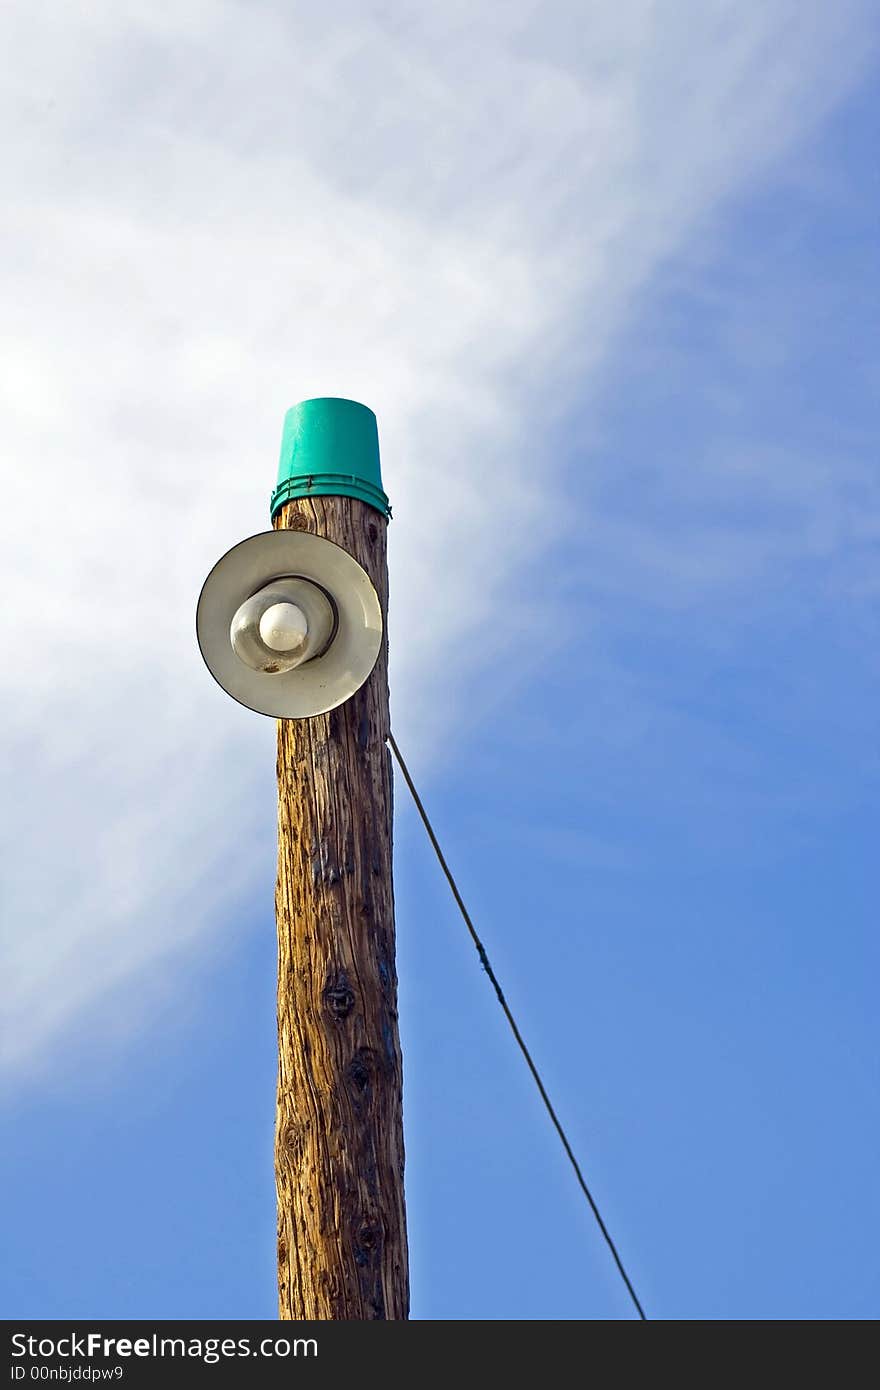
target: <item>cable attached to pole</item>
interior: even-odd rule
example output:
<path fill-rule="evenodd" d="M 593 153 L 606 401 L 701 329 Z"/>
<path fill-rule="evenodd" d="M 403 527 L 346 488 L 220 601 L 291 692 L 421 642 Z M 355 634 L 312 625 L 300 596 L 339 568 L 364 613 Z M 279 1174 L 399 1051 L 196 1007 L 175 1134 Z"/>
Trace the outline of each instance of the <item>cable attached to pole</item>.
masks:
<path fill-rule="evenodd" d="M 570 1161 L 580 1187 L 590 1207 L 640 1319 L 648 1320 L 614 1243 L 587 1184 L 569 1141 L 552 1105 L 538 1070 L 524 1041 L 489 960 L 484 946 L 476 930 L 447 863 L 415 785 L 393 735 L 389 732 L 388 743 L 400 769 L 478 954 L 481 964 L 491 983 L 518 1045 L 533 1077 L 545 1106 Z"/>

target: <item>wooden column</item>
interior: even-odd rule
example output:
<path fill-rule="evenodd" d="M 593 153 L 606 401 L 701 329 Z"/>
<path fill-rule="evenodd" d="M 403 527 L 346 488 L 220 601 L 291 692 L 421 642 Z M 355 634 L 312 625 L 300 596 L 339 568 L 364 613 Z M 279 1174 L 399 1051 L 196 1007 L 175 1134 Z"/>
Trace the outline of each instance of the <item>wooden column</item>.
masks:
<path fill-rule="evenodd" d="M 386 738 L 389 728 L 386 636 L 373 674 L 353 697 L 327 715 L 278 722 L 278 875 L 277 882 L 279 1070 L 276 1129 L 279 1313 L 281 1319 L 360 1320 L 408 1318 L 409 1299 L 403 1175 L 402 1066 L 398 1032 L 392 863 L 392 776 Z M 352 554 L 369 574 L 387 615 L 386 519 L 376 510 L 355 497 L 302 498 L 283 505 L 274 527 L 309 531 L 332 540 Z"/>

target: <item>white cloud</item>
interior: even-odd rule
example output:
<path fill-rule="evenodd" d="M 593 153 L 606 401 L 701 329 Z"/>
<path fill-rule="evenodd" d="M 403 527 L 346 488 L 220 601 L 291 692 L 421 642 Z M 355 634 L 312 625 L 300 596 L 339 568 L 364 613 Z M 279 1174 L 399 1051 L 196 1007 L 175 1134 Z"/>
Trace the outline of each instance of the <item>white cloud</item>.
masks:
<path fill-rule="evenodd" d="M 3 262 L 5 650 L 15 652 L 2 702 L 12 789 L 5 808 L 8 1059 L 14 1070 L 45 1052 L 103 991 L 124 988 L 200 933 L 222 928 L 235 896 L 272 878 L 272 727 L 226 701 L 200 666 L 193 639 L 193 606 L 204 574 L 227 546 L 264 526 L 284 408 L 314 393 L 365 399 L 380 416 L 385 479 L 392 501 L 394 708 L 411 744 L 429 747 L 456 711 L 457 681 L 481 660 L 480 626 L 491 614 L 497 643 L 505 641 L 503 593 L 560 522 L 542 517 L 538 498 L 553 462 L 528 445 L 543 417 L 558 419 L 606 358 L 650 273 L 729 195 L 781 153 L 856 78 L 861 58 L 857 5 L 630 0 L 616 5 L 443 5 L 421 15 L 401 5 L 152 4 L 103 0 L 59 6 L 19 0 L 12 7 L 3 118 L 8 224 Z"/>

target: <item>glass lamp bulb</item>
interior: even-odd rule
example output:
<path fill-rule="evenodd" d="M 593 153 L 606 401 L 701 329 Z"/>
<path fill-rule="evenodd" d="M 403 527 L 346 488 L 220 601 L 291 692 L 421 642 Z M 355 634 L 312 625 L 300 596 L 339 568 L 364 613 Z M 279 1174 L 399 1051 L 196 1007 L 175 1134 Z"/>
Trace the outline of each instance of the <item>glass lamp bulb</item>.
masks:
<path fill-rule="evenodd" d="M 304 645 L 309 631 L 306 616 L 296 604 L 289 602 L 276 602 L 267 607 L 261 616 L 258 625 L 260 637 L 267 648 L 274 652 L 285 653 L 294 652 Z"/>

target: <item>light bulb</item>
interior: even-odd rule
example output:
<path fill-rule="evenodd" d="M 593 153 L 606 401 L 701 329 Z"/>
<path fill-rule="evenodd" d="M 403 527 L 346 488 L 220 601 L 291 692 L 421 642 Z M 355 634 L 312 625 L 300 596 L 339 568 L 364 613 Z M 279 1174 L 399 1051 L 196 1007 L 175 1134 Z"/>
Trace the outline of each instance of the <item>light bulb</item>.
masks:
<path fill-rule="evenodd" d="M 292 602 L 283 601 L 271 604 L 262 614 L 259 621 L 259 633 L 262 640 L 269 649 L 276 652 L 289 653 L 297 650 L 303 646 L 308 636 L 309 629 L 307 619 L 301 608 Z"/>

